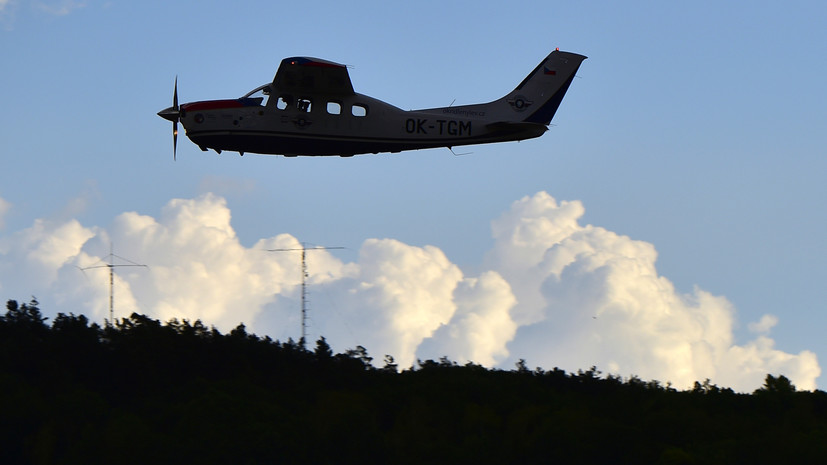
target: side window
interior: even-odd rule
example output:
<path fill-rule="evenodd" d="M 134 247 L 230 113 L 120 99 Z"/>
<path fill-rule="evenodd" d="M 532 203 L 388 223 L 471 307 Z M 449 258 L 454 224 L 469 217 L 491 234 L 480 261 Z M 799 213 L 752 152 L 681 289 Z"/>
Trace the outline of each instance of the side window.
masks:
<path fill-rule="evenodd" d="M 354 104 L 352 107 L 352 115 L 358 117 L 363 117 L 367 115 L 368 110 L 367 106 L 360 104 Z"/>
<path fill-rule="evenodd" d="M 279 110 L 283 110 L 291 106 L 293 98 L 289 95 L 281 95 L 279 97 L 276 105 Z"/>
<path fill-rule="evenodd" d="M 299 111 L 306 112 L 311 112 L 312 110 L 312 102 L 310 98 L 304 97 L 300 97 L 297 101 L 297 107 Z"/>
<path fill-rule="evenodd" d="M 333 115 L 337 115 L 341 114 L 341 105 L 339 102 L 331 101 L 327 103 L 327 111 L 328 113 Z"/>

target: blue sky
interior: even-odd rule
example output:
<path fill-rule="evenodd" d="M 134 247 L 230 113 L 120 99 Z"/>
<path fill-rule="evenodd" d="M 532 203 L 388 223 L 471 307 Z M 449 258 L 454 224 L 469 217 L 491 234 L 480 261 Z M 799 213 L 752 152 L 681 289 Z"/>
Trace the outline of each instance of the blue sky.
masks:
<path fill-rule="evenodd" d="M 330 284 L 319 275 L 314 306 L 321 308 L 352 280 L 355 287 L 366 282 L 371 239 L 392 240 L 411 248 L 378 247 L 430 260 L 460 284 L 427 295 L 444 295 L 451 303 L 432 317 L 443 325 L 423 329 L 411 340 L 431 340 L 407 351 L 420 356 L 428 345 L 451 353 L 453 346 L 434 337 L 469 302 L 473 283 L 510 290 L 518 304 L 499 292 L 516 325 L 513 334 L 499 334 L 499 350 L 465 352 L 505 365 L 520 357 L 550 369 L 559 348 L 532 343 L 545 329 L 514 317 L 528 298 L 511 279 L 521 275 L 495 256 L 507 247 L 492 235 L 492 223 L 522 209 L 521 198 L 539 204 L 579 202 L 584 210 L 576 224 L 588 236 L 587 225 L 656 249 L 656 273 L 689 301 L 701 301 L 706 294 L 727 300 L 731 317 L 731 346 L 748 351 L 754 341 L 772 342 L 778 361 L 809 351 L 823 364 L 827 357 L 825 206 L 827 200 L 824 121 L 827 42 L 827 8 L 820 2 L 685 3 L 609 2 L 581 6 L 563 2 L 325 2 L 286 4 L 267 2 L 148 2 L 0 0 L 0 57 L 2 61 L 0 131 L 0 297 L 24 300 L 35 294 L 49 311 L 73 303 L 102 318 L 95 294 L 67 296 L 68 270 L 106 256 L 110 239 L 118 254 L 145 264 L 160 251 L 130 241 L 138 221 L 125 212 L 181 225 L 183 206 L 169 202 L 186 198 L 197 209 L 231 215 L 231 247 L 250 251 L 283 233 L 298 241 L 348 248 L 317 259 Z M 347 64 L 356 91 L 411 109 L 488 101 L 506 94 L 554 47 L 588 55 L 547 134 L 531 141 L 470 147 L 471 154 L 457 157 L 443 149 L 350 158 L 301 158 L 205 153 L 181 136 L 177 162 L 172 161 L 171 125 L 155 114 L 171 104 L 173 79 L 178 75 L 180 101 L 236 97 L 272 79 L 281 58 L 305 54 Z M 53 259 L 47 284 L 34 273 L 9 273 L 32 258 L 15 250 L 48 250 L 59 231 L 76 230 L 74 252 Z M 295 293 L 285 280 L 283 294 L 251 303 L 259 332 L 285 337 L 296 321 L 264 318 L 261 309 L 295 310 Z M 162 317 L 175 302 L 124 272 L 124 292 L 135 309 Z M 338 348 L 364 344 L 378 359 L 386 341 L 362 337 L 359 328 L 373 320 L 343 307 L 337 320 L 343 328 Z M 593 361 L 607 371 L 646 375 L 642 360 L 610 361 L 595 353 Z M 748 389 L 753 382 L 723 376 L 724 363 L 712 374 Z M 338 334 L 317 312 L 316 331 Z M 649 375 L 663 380 L 679 376 L 665 368 Z M 583 302 L 582 312 L 612 310 Z M 759 368 L 774 368 L 767 355 Z"/>

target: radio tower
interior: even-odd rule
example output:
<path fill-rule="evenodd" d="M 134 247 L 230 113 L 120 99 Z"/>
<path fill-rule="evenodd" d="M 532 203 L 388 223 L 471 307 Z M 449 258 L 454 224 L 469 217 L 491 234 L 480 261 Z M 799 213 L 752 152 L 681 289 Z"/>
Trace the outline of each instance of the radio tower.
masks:
<path fill-rule="evenodd" d="M 320 250 L 343 249 L 345 247 L 328 247 L 316 246 L 308 247 L 306 243 L 302 242 L 300 248 L 290 248 L 268 249 L 266 251 L 275 252 L 301 251 L 301 336 L 300 343 L 303 349 L 306 348 L 307 306 L 307 295 L 306 280 L 308 276 L 306 260 L 306 252 L 312 250 Z"/>
<path fill-rule="evenodd" d="M 98 268 L 109 268 L 109 319 L 106 323 L 109 325 L 114 324 L 114 267 L 143 267 L 148 268 L 147 265 L 138 264 L 127 259 L 114 254 L 112 245 L 110 242 L 110 254 L 100 261 L 105 263 L 82 268 L 79 269 L 84 272 L 86 270 Z M 124 264 L 115 264 L 114 261 L 116 258 L 129 263 Z M 108 263 L 103 262 L 108 259 Z"/>

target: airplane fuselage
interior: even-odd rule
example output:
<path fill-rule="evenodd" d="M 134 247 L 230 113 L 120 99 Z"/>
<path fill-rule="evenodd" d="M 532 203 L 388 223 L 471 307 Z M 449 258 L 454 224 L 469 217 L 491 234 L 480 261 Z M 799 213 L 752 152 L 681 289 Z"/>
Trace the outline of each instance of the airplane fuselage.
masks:
<path fill-rule="evenodd" d="M 292 106 L 281 109 L 275 104 L 267 104 L 255 98 L 198 102 L 181 105 L 180 120 L 191 140 L 204 150 L 210 149 L 267 154 L 300 155 L 334 155 L 347 156 L 364 153 L 397 152 L 407 150 L 456 146 L 525 139 L 541 136 L 546 128 L 540 125 L 523 129 L 518 134 L 514 131 L 500 131 L 486 127 L 490 122 L 485 115 L 466 110 L 449 108 L 417 111 L 405 111 L 378 100 L 355 93 L 350 99 L 315 97 L 307 111 Z"/>

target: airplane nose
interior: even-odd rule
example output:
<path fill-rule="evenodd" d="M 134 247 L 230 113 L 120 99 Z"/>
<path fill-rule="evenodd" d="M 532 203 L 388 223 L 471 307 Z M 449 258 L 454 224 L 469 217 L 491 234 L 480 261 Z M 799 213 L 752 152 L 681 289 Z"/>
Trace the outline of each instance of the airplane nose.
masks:
<path fill-rule="evenodd" d="M 173 122 L 177 121 L 180 115 L 179 109 L 174 107 L 169 107 L 165 109 L 157 113 L 157 115 L 169 121 Z"/>

